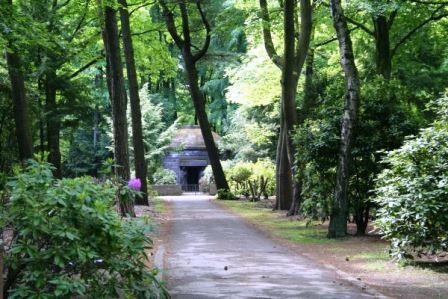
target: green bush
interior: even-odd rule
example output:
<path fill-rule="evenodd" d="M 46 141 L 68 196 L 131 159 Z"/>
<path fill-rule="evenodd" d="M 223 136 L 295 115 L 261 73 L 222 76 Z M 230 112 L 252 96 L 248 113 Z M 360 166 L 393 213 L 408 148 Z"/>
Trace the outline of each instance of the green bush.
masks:
<path fill-rule="evenodd" d="M 393 256 L 398 259 L 411 258 L 415 255 L 426 254 L 437 254 L 448 250 L 448 114 L 447 98 L 441 100 L 436 104 L 439 115 L 439 119 L 430 127 L 421 131 L 419 135 L 408 139 L 400 149 L 389 152 L 384 161 L 390 166 L 380 174 L 377 181 L 376 194 L 375 200 L 380 206 L 377 223 L 385 238 L 391 241 L 392 251 Z"/>
<path fill-rule="evenodd" d="M 169 185 L 176 184 L 176 174 L 174 171 L 167 169 L 159 169 L 153 176 L 153 180 L 155 185 Z"/>
<path fill-rule="evenodd" d="M 237 194 L 241 194 L 247 197 L 250 195 L 252 200 L 259 201 L 262 195 L 266 198 L 275 192 L 275 165 L 270 159 L 259 159 L 256 163 L 250 162 L 237 162 L 232 166 L 226 169 L 225 172 L 233 191 Z"/>
<path fill-rule="evenodd" d="M 217 196 L 219 200 L 235 200 L 237 199 L 234 194 L 230 191 L 222 189 L 219 189 L 217 193 Z"/>
<path fill-rule="evenodd" d="M 122 220 L 115 210 L 115 202 L 116 188 L 110 183 L 97 183 L 91 177 L 57 180 L 53 178 L 51 167 L 45 163 L 30 161 L 25 171 L 18 173 L 14 179 L 8 183 L 8 200 L 1 210 L 2 228 L 6 231 L 12 232 L 12 236 L 7 241 L 5 264 L 7 269 L 6 287 L 10 298 L 50 298 L 91 297 L 106 298 L 127 297 L 154 298 L 158 296 L 165 297 L 165 292 L 155 278 L 155 272 L 148 270 L 145 264 L 147 257 L 145 252 L 151 245 L 151 241 L 146 235 L 145 227 L 136 220 Z"/>

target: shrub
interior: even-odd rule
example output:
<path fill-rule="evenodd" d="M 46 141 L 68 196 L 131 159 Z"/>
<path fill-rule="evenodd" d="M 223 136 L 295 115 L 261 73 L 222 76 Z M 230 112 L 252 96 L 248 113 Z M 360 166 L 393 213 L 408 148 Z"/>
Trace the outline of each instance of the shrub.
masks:
<path fill-rule="evenodd" d="M 91 177 L 57 180 L 53 178 L 51 167 L 45 163 L 30 161 L 25 171 L 18 173 L 14 179 L 8 183 L 9 200 L 2 209 L 3 228 L 12 234 L 7 241 L 5 264 L 7 269 L 6 287 L 10 298 L 47 298 L 92 297 L 104 298 L 119 297 L 136 297 L 149 298 L 159 296 L 164 297 L 165 292 L 154 277 L 155 272 L 147 269 L 145 263 L 147 258 L 145 252 L 151 245 L 151 240 L 146 236 L 144 227 L 135 220 L 121 220 L 114 208 L 115 187 L 109 183 L 96 183 Z"/>
<path fill-rule="evenodd" d="M 249 195 L 249 185 L 248 183 L 249 179 L 253 174 L 252 167 L 252 163 L 238 162 L 237 164 L 229 169 L 228 170 L 226 175 L 230 181 L 230 185 L 236 194 L 243 194 L 247 198 Z"/>
<path fill-rule="evenodd" d="M 223 189 L 219 189 L 217 193 L 218 196 L 217 196 L 219 200 L 235 200 L 237 199 L 234 194 L 230 191 Z"/>
<path fill-rule="evenodd" d="M 393 256 L 398 259 L 412 258 L 414 254 L 436 254 L 448 250 L 448 119 L 447 98 L 437 104 L 440 119 L 430 127 L 421 131 L 419 135 L 408 139 L 401 148 L 388 153 L 384 161 L 390 166 L 380 174 L 377 180 L 376 195 L 375 201 L 381 206 L 378 215 L 377 223 L 385 238 L 391 241 L 392 251 Z"/>
<path fill-rule="evenodd" d="M 226 170 L 226 175 L 230 182 L 232 189 L 238 194 L 242 194 L 248 197 L 250 193 L 253 201 L 260 200 L 261 194 L 266 198 L 274 193 L 275 189 L 275 165 L 268 159 L 259 159 L 256 163 L 248 162 L 238 162 Z"/>
<path fill-rule="evenodd" d="M 176 184 L 176 174 L 174 171 L 167 169 L 159 169 L 153 176 L 154 184 L 157 185 L 169 185 Z"/>

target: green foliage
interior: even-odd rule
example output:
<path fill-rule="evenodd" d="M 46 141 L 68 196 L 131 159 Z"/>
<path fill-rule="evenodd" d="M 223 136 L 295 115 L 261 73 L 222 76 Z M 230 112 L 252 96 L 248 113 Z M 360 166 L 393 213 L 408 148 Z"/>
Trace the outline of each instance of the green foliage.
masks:
<path fill-rule="evenodd" d="M 379 163 L 385 151 L 394 149 L 399 147 L 406 136 L 415 132 L 421 117 L 406 102 L 410 91 L 396 80 L 387 81 L 377 76 L 375 79 L 363 85 L 362 92 L 363 99 L 360 109 L 360 114 L 351 155 L 352 165 L 350 172 L 350 187 L 349 191 L 350 205 L 350 211 L 353 215 L 361 217 L 365 211 L 375 207 L 369 200 L 369 192 L 372 188 L 374 178 L 385 166 Z M 304 203 L 301 208 L 304 215 L 313 218 L 325 219 L 330 213 L 329 207 L 333 194 L 339 144 L 341 114 L 340 113 L 340 101 L 328 101 L 321 104 L 324 108 L 305 121 L 304 125 L 298 128 L 296 132 L 296 143 L 298 147 L 297 161 L 302 168 L 303 191 Z M 340 91 L 329 89 L 328 96 L 336 96 Z"/>
<path fill-rule="evenodd" d="M 235 194 L 241 194 L 248 198 L 250 194 L 253 201 L 259 201 L 262 194 L 266 198 L 269 196 L 274 194 L 275 188 L 275 166 L 273 162 L 267 159 L 260 160 L 255 163 L 238 161 L 230 164 L 234 165 L 226 169 L 225 172 L 227 178 L 230 184 L 231 188 Z"/>
<path fill-rule="evenodd" d="M 221 200 L 236 200 L 237 198 L 231 191 L 222 189 L 219 189 L 217 195 L 218 199 Z"/>
<path fill-rule="evenodd" d="M 8 268 L 8 280 L 12 283 L 8 290 L 10 298 L 67 298 L 75 296 L 85 297 L 112 298 L 121 296 L 144 298 L 154 298 L 160 294 L 163 298 L 165 293 L 155 278 L 155 272 L 147 269 L 145 263 L 147 258 L 145 250 L 151 246 L 151 241 L 146 235 L 146 228 L 135 220 L 124 221 L 120 218 L 114 208 L 115 204 L 116 188 L 108 182 L 102 183 L 95 182 L 90 176 L 73 179 L 54 180 L 51 167 L 47 164 L 30 160 L 26 169 L 8 183 L 9 200 L 2 209 L 2 226 L 13 233 L 11 245 L 7 247 L 5 263 Z"/>
<path fill-rule="evenodd" d="M 391 241 L 392 253 L 396 259 L 411 258 L 415 254 L 437 254 L 448 250 L 448 187 L 448 124 L 448 98 L 444 97 L 433 106 L 438 110 L 439 118 L 431 126 L 422 130 L 417 136 L 408 138 L 400 149 L 389 152 L 383 162 L 388 166 L 378 177 L 377 182 L 375 200 L 380 206 L 377 223 L 385 238 Z"/>
<path fill-rule="evenodd" d="M 271 111 L 272 105 L 265 107 L 247 108 L 240 107 L 234 112 L 230 118 L 230 122 L 226 131 L 226 135 L 220 140 L 220 150 L 229 157 L 236 161 L 256 161 L 260 159 L 268 157 L 270 158 L 275 156 L 276 135 L 277 127 L 277 113 Z"/>
<path fill-rule="evenodd" d="M 95 141 L 93 141 L 93 132 L 80 128 L 74 131 L 63 166 L 65 176 L 74 177 L 84 175 L 97 175 L 100 170 L 101 166 L 111 153 L 108 149 L 110 142 L 110 140 L 105 132 L 99 132 Z"/>
<path fill-rule="evenodd" d="M 154 173 L 153 177 L 153 181 L 155 185 L 169 185 L 176 184 L 176 173 L 173 171 L 169 169 L 159 169 Z"/>
<path fill-rule="evenodd" d="M 162 165 L 163 158 L 169 150 L 169 146 L 176 129 L 177 123 L 168 126 L 162 121 L 163 111 L 161 104 L 154 104 L 152 95 L 149 93 L 148 86 L 144 85 L 140 92 L 142 117 L 143 139 L 145 147 L 145 158 L 147 162 L 148 172 L 148 178 L 151 182 L 153 176 Z M 131 130 L 129 130 L 130 136 L 132 136 Z M 131 156 L 133 151 L 131 147 Z M 130 114 L 129 116 L 129 124 L 130 122 Z"/>

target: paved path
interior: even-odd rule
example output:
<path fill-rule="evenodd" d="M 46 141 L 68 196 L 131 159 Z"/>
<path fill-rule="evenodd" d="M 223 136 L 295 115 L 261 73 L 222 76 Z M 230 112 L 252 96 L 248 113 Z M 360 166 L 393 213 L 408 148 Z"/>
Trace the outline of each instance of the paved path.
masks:
<path fill-rule="evenodd" d="M 210 196 L 185 196 L 164 198 L 171 202 L 173 218 L 167 251 L 165 275 L 168 281 L 168 286 L 173 298 L 331 298 L 375 298 L 358 288 L 347 283 L 340 285 L 335 273 L 318 266 L 306 258 L 293 253 L 249 226 L 240 218 L 231 214 L 210 201 Z"/>

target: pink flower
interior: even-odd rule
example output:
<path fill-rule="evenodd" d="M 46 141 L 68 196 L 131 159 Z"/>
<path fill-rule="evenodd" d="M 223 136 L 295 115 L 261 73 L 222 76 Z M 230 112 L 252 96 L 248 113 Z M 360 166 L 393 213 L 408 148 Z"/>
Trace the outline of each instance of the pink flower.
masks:
<path fill-rule="evenodd" d="M 140 191 L 141 187 L 141 180 L 138 178 L 133 179 L 129 180 L 128 185 L 129 188 L 137 191 Z"/>

